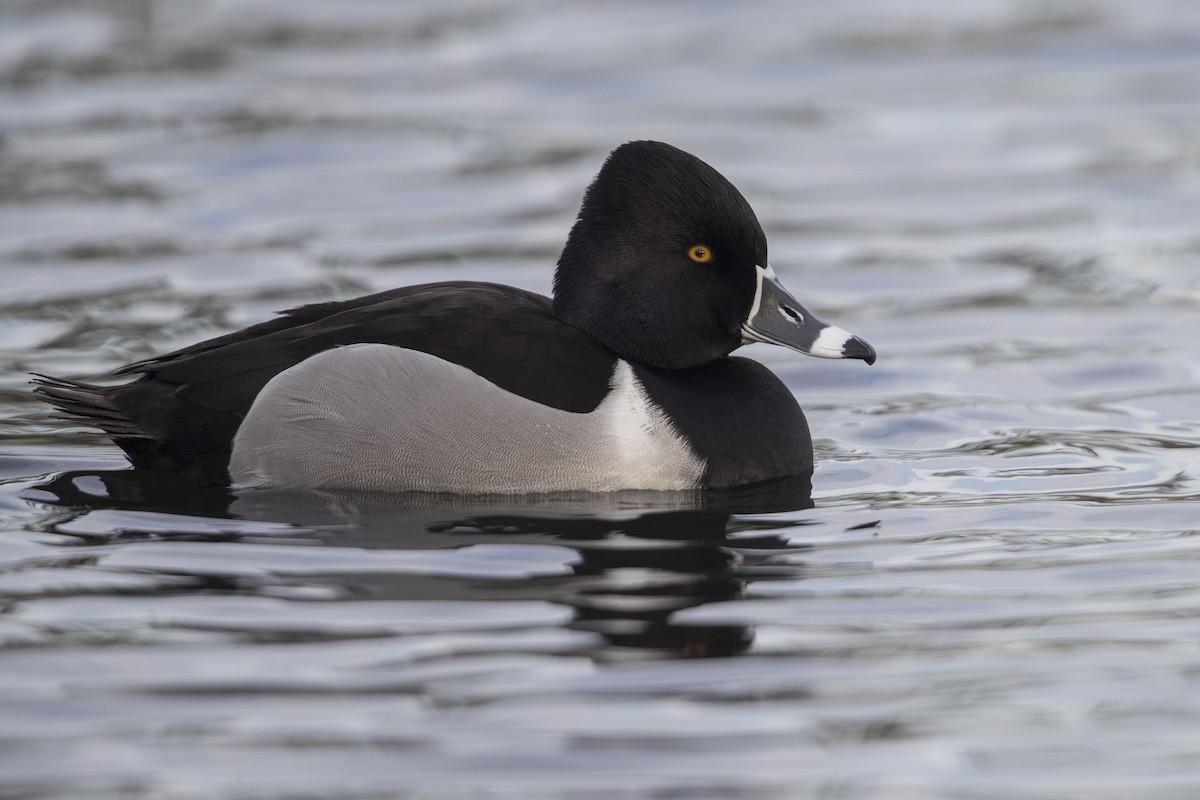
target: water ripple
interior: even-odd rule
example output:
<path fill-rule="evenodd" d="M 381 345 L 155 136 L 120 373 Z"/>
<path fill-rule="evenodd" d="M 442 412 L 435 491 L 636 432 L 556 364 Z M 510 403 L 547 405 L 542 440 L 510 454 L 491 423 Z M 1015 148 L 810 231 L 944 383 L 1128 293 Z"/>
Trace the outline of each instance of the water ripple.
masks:
<path fill-rule="evenodd" d="M 1197 797 L 1195 666 L 1200 504 L 1200 246 L 1195 168 L 1200 124 L 1200 14 L 1188 1 L 944 4 L 933 0 L 723 4 L 346 0 L 231 3 L 8 0 L 0 27 L 0 436 L 0 795 L 19 798 L 523 798 L 608 797 L 1169 800 Z M 52 417 L 28 393 L 29 371 L 82 377 L 265 319 L 279 308 L 434 280 L 490 280 L 545 291 L 584 186 L 615 143 L 658 137 L 698 153 L 734 180 L 761 216 L 776 270 L 806 305 L 876 345 L 876 366 L 821 361 L 758 345 L 746 348 L 795 391 L 817 439 L 818 466 L 809 492 L 488 501 L 241 496 L 129 471 L 104 438 Z"/>

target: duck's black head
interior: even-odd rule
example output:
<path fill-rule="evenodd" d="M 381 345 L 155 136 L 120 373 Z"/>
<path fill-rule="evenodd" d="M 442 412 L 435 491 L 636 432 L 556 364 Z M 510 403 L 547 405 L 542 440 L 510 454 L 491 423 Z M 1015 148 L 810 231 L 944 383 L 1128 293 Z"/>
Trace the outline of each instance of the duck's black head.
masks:
<path fill-rule="evenodd" d="M 819 356 L 863 358 L 872 364 L 875 352 L 860 339 L 817 320 L 778 284 L 768 262 L 766 237 L 749 203 L 732 184 L 706 163 L 668 144 L 635 140 L 612 152 L 584 196 L 583 204 L 560 259 L 555 278 L 554 307 L 557 315 L 602 342 L 621 357 L 651 366 L 675 369 L 705 364 L 725 356 L 745 342 L 767 341 Z"/>

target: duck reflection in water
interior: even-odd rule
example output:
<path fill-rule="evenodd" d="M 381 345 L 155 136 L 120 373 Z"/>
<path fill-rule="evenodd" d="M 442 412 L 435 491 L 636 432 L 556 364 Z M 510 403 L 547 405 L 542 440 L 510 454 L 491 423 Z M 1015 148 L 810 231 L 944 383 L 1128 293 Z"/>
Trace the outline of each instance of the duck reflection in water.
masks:
<path fill-rule="evenodd" d="M 752 515 L 812 508 L 809 476 L 725 491 L 578 493 L 518 497 L 437 495 L 382 496 L 331 492 L 233 492 L 196 483 L 179 475 L 122 470 L 64 473 L 26 493 L 26 499 L 51 506 L 47 527 L 52 530 L 97 510 L 127 512 L 124 537 L 143 541 L 148 534 L 138 532 L 138 516 L 149 512 L 179 516 L 179 531 L 165 533 L 159 517 L 153 534 L 164 539 L 269 541 L 252 523 L 287 524 L 287 544 L 301 539 L 334 547 L 385 550 L 454 549 L 482 544 L 511 546 L 516 559 L 523 545 L 555 545 L 575 551 L 566 574 L 511 576 L 378 572 L 363 571 L 305 574 L 302 583 L 336 587 L 336 595 L 347 600 L 438 601 L 544 601 L 573 608 L 571 628 L 601 637 L 587 655 L 606 660 L 646 657 L 717 657 L 743 653 L 753 642 L 753 629 L 740 624 L 679 624 L 673 617 L 681 610 L 741 597 L 748 582 L 778 570 L 763 564 L 784 551 L 793 553 L 802 548 L 771 531 L 796 526 L 796 520 L 757 519 Z M 201 576 L 207 591 L 257 592 L 296 582 L 295 576 Z M 246 527 L 212 525 L 220 520 L 249 522 Z M 800 568 L 789 568 L 787 577 L 795 578 Z"/>

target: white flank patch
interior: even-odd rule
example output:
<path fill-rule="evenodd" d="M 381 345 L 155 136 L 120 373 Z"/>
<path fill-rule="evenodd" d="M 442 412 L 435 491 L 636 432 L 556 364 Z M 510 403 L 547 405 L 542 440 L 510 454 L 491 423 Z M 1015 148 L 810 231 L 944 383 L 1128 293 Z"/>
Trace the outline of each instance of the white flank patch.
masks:
<path fill-rule="evenodd" d="M 410 490 L 473 494 L 636 489 L 667 490 L 692 489 L 700 485 L 705 465 L 650 398 L 627 362 L 617 361 L 606 397 L 592 413 L 575 413 L 549 407 L 504 390 L 462 366 L 421 352 L 379 344 L 361 344 L 327 350 L 277 375 L 262 389 L 234 438 L 229 474 L 236 488 Z"/>
<path fill-rule="evenodd" d="M 703 473 L 703 463 L 693 455 L 689 447 L 660 408 L 654 405 L 628 362 L 618 359 L 611 381 L 612 391 L 592 414 L 605 418 L 620 472 L 635 486 L 649 487 L 661 484 L 665 476 L 674 475 L 673 482 L 683 478 L 685 482 L 697 466 Z M 691 488 L 693 484 L 666 488 Z"/>

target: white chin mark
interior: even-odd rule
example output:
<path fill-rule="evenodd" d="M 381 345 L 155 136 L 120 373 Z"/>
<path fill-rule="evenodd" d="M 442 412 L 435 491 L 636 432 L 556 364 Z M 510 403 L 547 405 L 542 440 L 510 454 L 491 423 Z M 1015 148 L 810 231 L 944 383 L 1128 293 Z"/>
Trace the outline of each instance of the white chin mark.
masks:
<path fill-rule="evenodd" d="M 743 326 L 743 331 L 750 321 L 754 319 L 759 312 L 762 299 L 764 280 L 776 280 L 776 275 L 772 267 L 768 265 L 764 267 L 756 264 L 756 287 L 752 305 L 749 313 Z M 750 341 L 760 341 L 757 339 L 744 339 L 742 343 L 747 343 Z"/>
<path fill-rule="evenodd" d="M 846 343 L 854 337 L 850 332 L 835 326 L 828 326 L 821 331 L 808 353 L 816 357 L 837 359 L 844 358 L 844 348 Z"/>

